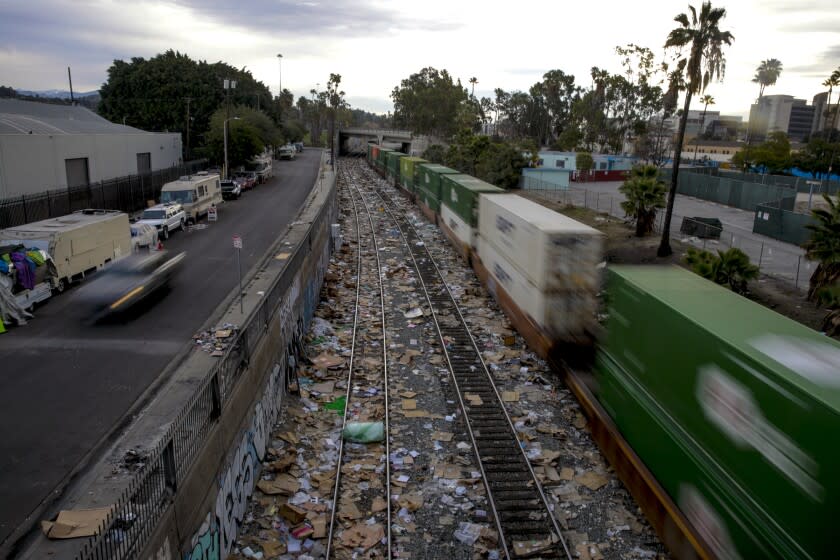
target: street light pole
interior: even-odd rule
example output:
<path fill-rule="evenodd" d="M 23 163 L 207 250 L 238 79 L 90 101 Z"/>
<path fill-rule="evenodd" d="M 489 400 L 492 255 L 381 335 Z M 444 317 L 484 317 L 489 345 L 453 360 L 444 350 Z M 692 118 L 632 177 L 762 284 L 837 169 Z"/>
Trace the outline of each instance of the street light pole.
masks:
<path fill-rule="evenodd" d="M 226 117 L 223 128 L 224 140 L 224 159 L 225 157 L 223 174 L 225 179 L 229 178 L 227 147 L 227 121 L 230 120 L 230 107 L 229 96 L 230 90 L 236 88 L 236 81 L 229 79 L 223 79 L 223 86 L 225 91 L 226 107 Z"/>
<path fill-rule="evenodd" d="M 229 180 L 228 153 L 228 122 L 231 120 L 239 120 L 239 117 L 232 117 L 224 120 L 223 127 L 224 153 L 224 178 Z"/>
<path fill-rule="evenodd" d="M 282 95 L 282 61 L 283 55 L 279 53 L 277 54 L 278 64 L 278 101 Z"/>

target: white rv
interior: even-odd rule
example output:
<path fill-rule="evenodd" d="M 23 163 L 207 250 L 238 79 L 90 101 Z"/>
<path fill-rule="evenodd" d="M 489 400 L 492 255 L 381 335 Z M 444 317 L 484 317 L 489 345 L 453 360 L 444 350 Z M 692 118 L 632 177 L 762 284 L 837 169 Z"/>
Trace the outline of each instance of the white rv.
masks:
<path fill-rule="evenodd" d="M 221 204 L 223 199 L 219 175 L 199 172 L 193 175 L 184 176 L 175 181 L 165 184 L 162 188 L 160 203 L 167 203 L 176 202 L 181 204 L 186 214 L 187 223 L 195 223 L 203 216 L 208 214 L 210 207 Z"/>
<path fill-rule="evenodd" d="M 87 209 L 63 216 L 0 230 L 0 246 L 23 245 L 27 248 L 36 248 L 46 252 L 51 256 L 57 272 L 56 276 L 49 279 L 52 288 L 61 292 L 69 283 L 83 279 L 86 273 L 93 272 L 108 263 L 130 255 L 132 251 L 131 236 L 128 215 L 122 212 L 109 210 Z"/>

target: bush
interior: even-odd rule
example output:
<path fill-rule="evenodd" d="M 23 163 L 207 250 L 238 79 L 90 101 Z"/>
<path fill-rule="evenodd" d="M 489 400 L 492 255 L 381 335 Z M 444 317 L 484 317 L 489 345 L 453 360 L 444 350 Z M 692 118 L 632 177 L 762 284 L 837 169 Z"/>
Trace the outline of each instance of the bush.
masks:
<path fill-rule="evenodd" d="M 708 251 L 689 248 L 686 258 L 686 262 L 695 273 L 720 285 L 728 285 L 731 290 L 742 295 L 746 293 L 748 281 L 753 280 L 758 277 L 759 271 L 758 267 L 751 264 L 748 256 L 738 248 L 731 248 L 726 251 L 717 251 L 717 255 Z"/>

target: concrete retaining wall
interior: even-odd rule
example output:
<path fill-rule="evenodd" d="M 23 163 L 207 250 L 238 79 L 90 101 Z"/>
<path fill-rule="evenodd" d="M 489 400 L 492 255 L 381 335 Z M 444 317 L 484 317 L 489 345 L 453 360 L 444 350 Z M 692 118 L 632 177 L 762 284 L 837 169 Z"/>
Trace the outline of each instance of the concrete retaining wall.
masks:
<path fill-rule="evenodd" d="M 265 454 L 271 428 L 281 410 L 288 375 L 295 368 L 302 337 L 315 310 L 331 252 L 330 224 L 335 222 L 337 214 L 334 179 L 322 188 L 330 190 L 320 207 L 310 208 L 310 217 L 305 210 L 299 228 L 308 230 L 298 241 L 303 256 L 299 266 L 282 269 L 275 272 L 292 275 L 279 310 L 268 321 L 266 332 L 233 389 L 230 398 L 178 489 L 161 522 L 139 557 L 158 560 L 173 558 L 204 560 L 227 558 L 234 543 L 250 497 L 259 478 L 261 462 Z"/>

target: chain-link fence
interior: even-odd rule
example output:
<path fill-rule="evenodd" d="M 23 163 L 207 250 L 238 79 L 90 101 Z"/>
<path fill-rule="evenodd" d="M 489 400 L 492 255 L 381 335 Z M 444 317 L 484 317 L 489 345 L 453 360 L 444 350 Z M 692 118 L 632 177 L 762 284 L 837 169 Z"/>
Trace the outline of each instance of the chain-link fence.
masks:
<path fill-rule="evenodd" d="M 748 255 L 752 263 L 758 266 L 762 275 L 782 279 L 800 289 L 807 289 L 809 279 L 817 264 L 805 258 L 803 250 L 796 246 L 754 234 L 749 230 L 722 223 L 720 227 L 710 226 L 706 220 L 698 221 L 693 218 L 681 215 L 675 211 L 672 217 L 670 234 L 672 239 L 688 245 L 712 251 L 720 250 L 724 251 L 731 247 L 738 248 Z M 527 191 L 547 200 L 578 207 L 584 207 L 622 219 L 627 218 L 620 204 L 625 198 L 619 193 L 614 194 L 577 187 L 561 188 L 546 185 L 546 189 L 531 189 Z M 661 235 L 665 213 L 662 209 L 658 214 L 655 225 L 655 231 Z"/>
<path fill-rule="evenodd" d="M 147 173 L 116 178 L 83 186 L 46 191 L 34 194 L 0 200 L 0 229 L 6 228 L 69 214 L 75 211 L 90 208 L 117 210 L 129 213 L 141 210 L 146 207 L 148 200 L 159 200 L 162 186 L 183 176 L 194 173 L 207 167 L 208 160 L 196 160 L 176 166 Z"/>

